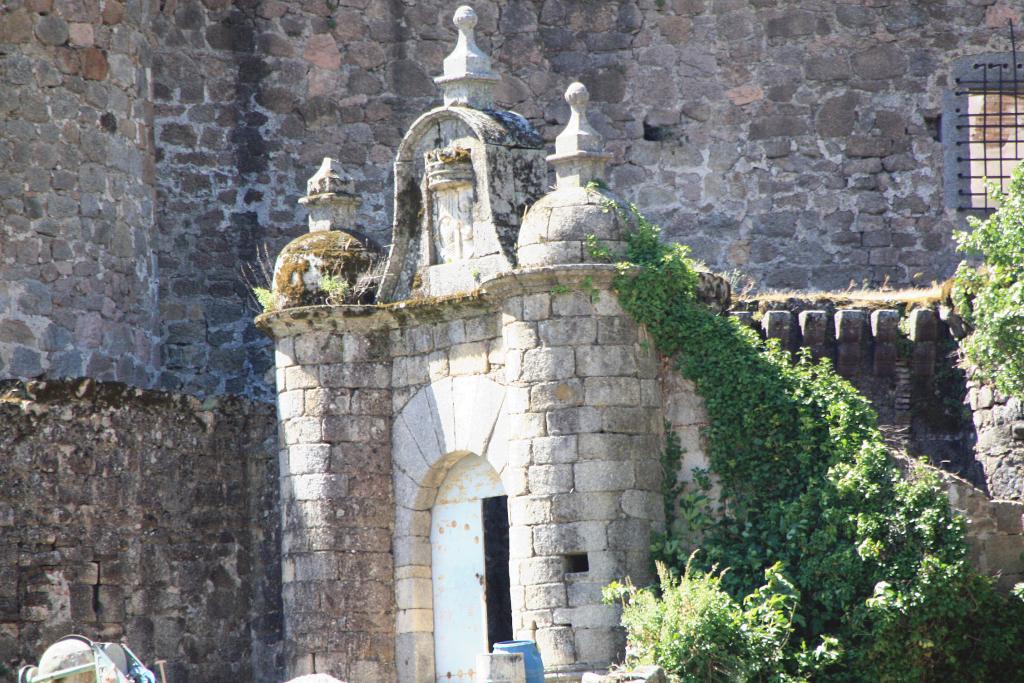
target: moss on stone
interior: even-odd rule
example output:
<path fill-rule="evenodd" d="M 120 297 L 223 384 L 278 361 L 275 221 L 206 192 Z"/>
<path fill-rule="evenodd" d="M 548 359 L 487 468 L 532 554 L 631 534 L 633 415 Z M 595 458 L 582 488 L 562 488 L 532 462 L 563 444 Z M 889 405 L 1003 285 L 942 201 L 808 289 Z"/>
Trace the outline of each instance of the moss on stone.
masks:
<path fill-rule="evenodd" d="M 274 277 L 274 292 L 281 308 L 324 304 L 327 294 L 319 285 L 324 276 L 340 279 L 353 286 L 360 276 L 372 268 L 379 256 L 375 251 L 350 234 L 341 231 L 331 230 L 307 233 L 295 239 L 283 249 L 278 259 Z"/>

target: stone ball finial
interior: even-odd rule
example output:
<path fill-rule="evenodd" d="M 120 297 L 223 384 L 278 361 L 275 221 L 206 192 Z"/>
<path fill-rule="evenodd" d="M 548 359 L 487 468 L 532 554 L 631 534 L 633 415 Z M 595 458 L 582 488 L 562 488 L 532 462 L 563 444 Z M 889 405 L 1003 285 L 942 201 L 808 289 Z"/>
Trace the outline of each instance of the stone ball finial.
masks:
<path fill-rule="evenodd" d="M 564 96 L 565 101 L 569 104 L 570 108 L 580 113 L 585 110 L 589 102 L 590 98 L 589 92 L 585 85 L 579 82 L 574 82 L 568 86 Z"/>
<path fill-rule="evenodd" d="M 604 152 L 604 142 L 602 137 L 591 125 L 587 116 L 587 107 L 590 98 L 588 89 L 581 82 L 573 82 L 568 87 L 564 95 L 565 101 L 570 105 L 571 114 L 564 130 L 555 139 L 555 154 L 548 157 L 548 161 L 555 167 L 558 184 L 567 186 L 581 186 L 592 180 L 603 179 L 605 166 L 610 156 Z"/>
<path fill-rule="evenodd" d="M 478 22 L 478 17 L 473 8 L 467 5 L 463 5 L 456 9 L 453 18 L 453 24 L 462 32 L 472 32 Z"/>
<path fill-rule="evenodd" d="M 468 4 L 458 7 L 453 16 L 453 22 L 459 32 L 455 48 L 443 61 L 443 75 L 434 79 L 436 83 L 442 86 L 445 105 L 458 105 L 486 109 L 493 106 L 492 87 L 501 78 L 492 70 L 490 57 L 481 50 L 475 42 L 474 29 L 478 21 L 477 13 Z"/>

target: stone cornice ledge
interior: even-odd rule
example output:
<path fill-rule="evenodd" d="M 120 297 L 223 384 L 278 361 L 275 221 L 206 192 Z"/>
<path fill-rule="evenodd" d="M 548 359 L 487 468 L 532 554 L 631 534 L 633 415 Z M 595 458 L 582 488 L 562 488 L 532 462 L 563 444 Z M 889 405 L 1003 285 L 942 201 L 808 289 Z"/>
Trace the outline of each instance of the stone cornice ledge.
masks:
<path fill-rule="evenodd" d="M 502 273 L 482 283 L 478 290 L 441 297 L 421 298 L 379 305 L 308 306 L 291 308 L 262 314 L 255 319 L 256 327 L 272 338 L 281 338 L 316 330 L 344 332 L 363 332 L 401 328 L 411 323 L 418 324 L 440 322 L 493 311 L 502 300 L 512 296 L 550 291 L 558 285 L 572 290 L 587 289 L 610 289 L 619 269 L 615 264 L 563 264 L 522 269 Z M 719 312 L 728 309 L 730 294 L 728 282 L 718 275 L 706 272 L 699 272 L 698 300 Z"/>

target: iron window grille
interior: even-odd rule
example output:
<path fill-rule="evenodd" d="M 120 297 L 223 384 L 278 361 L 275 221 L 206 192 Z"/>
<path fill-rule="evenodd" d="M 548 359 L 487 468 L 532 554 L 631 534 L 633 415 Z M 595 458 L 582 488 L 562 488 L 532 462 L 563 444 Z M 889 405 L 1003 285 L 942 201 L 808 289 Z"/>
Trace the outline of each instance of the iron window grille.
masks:
<path fill-rule="evenodd" d="M 953 90 L 948 92 L 943 119 L 943 138 L 946 143 L 946 205 L 953 208 L 982 211 L 996 208 L 987 193 L 986 179 L 1005 190 L 1013 171 L 1024 157 L 1024 66 L 1016 50 L 1011 26 L 1012 52 L 977 55 L 958 60 L 953 67 Z"/>

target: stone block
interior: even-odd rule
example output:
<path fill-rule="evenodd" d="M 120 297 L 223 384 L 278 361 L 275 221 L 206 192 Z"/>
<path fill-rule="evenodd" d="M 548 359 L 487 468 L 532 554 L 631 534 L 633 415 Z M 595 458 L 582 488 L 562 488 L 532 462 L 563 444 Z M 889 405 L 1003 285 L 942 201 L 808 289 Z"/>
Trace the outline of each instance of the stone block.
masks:
<path fill-rule="evenodd" d="M 558 582 L 562 580 L 565 572 L 565 560 L 561 557 L 552 557 L 548 556 L 526 559 L 515 563 L 518 574 L 518 582 L 522 585 L 529 585 Z"/>
<path fill-rule="evenodd" d="M 646 551 L 650 548 L 650 524 L 647 520 L 633 519 L 620 519 L 610 523 L 608 527 L 608 547 L 612 549 Z"/>
<path fill-rule="evenodd" d="M 573 434 L 595 432 L 600 430 L 602 425 L 602 415 L 598 409 L 586 406 L 553 410 L 546 413 L 546 430 L 549 435 L 569 435 Z"/>
<path fill-rule="evenodd" d="M 507 451 L 507 463 L 514 467 L 528 467 L 532 462 L 532 440 L 528 439 L 516 440 L 509 441 Z M 549 465 L 555 463 L 545 463 Z"/>
<path fill-rule="evenodd" d="M 587 405 L 598 407 L 607 406 L 635 406 L 641 403 L 641 381 L 635 378 L 625 377 L 589 377 L 584 381 L 585 401 Z"/>
<path fill-rule="evenodd" d="M 551 295 L 551 307 L 552 313 L 555 317 L 576 316 L 591 316 L 595 314 L 595 303 L 591 298 L 589 294 L 581 291 L 574 291 L 566 293 Z"/>
<path fill-rule="evenodd" d="M 761 322 L 762 330 L 767 339 L 777 339 L 783 347 L 789 349 L 792 345 L 792 316 L 790 312 L 782 310 L 766 311 Z"/>
<path fill-rule="evenodd" d="M 532 349 L 538 345 L 538 336 L 535 323 L 513 321 L 502 326 L 502 335 L 503 341 L 506 347 L 512 349 Z"/>
<path fill-rule="evenodd" d="M 620 628 L 610 627 L 584 628 L 575 628 L 575 647 L 577 656 L 581 661 L 607 663 L 621 661 L 625 648 L 625 632 Z"/>
<path fill-rule="evenodd" d="M 288 463 L 287 474 L 302 474 L 325 473 L 329 470 L 331 451 L 331 447 L 326 444 L 296 444 L 288 448 Z"/>
<path fill-rule="evenodd" d="M 510 525 L 534 525 L 551 523 L 551 501 L 549 495 L 533 495 L 525 497 L 522 496 L 510 499 L 508 504 Z"/>
<path fill-rule="evenodd" d="M 618 460 L 629 460 L 639 453 L 638 446 L 642 445 L 643 438 L 624 434 L 613 434 L 599 432 L 595 433 L 582 433 L 578 437 L 579 460 L 601 460 L 605 461 Z"/>
<path fill-rule="evenodd" d="M 514 560 L 532 558 L 534 554 L 533 547 L 533 530 L 529 527 L 524 527 L 512 526 L 509 530 L 509 538 L 510 558 Z"/>
<path fill-rule="evenodd" d="M 518 377 L 519 382 L 539 382 L 566 379 L 575 375 L 575 359 L 573 349 L 569 347 L 544 347 L 527 350 L 523 355 L 522 370 Z"/>
<path fill-rule="evenodd" d="M 564 607 L 567 603 L 565 583 L 560 582 L 555 583 L 539 584 L 524 586 L 525 603 L 526 609 L 542 609 Z"/>
<path fill-rule="evenodd" d="M 596 604 L 570 608 L 555 609 L 553 615 L 554 623 L 572 626 L 576 629 L 601 628 L 615 628 L 619 626 L 621 610 L 617 605 Z"/>
<path fill-rule="evenodd" d="M 938 320 L 934 311 L 930 309 L 916 309 L 911 311 L 908 319 L 909 337 L 912 342 L 935 342 L 938 338 Z"/>
<path fill-rule="evenodd" d="M 590 605 L 602 604 L 602 589 L 608 583 L 608 579 L 602 580 L 595 580 L 596 574 L 593 570 L 587 574 L 587 580 L 576 580 L 572 581 L 567 584 L 567 593 L 568 603 L 570 607 L 576 607 Z M 621 578 L 621 574 L 620 576 L 612 578 Z"/>
<path fill-rule="evenodd" d="M 470 342 L 452 346 L 449 352 L 449 374 L 454 375 L 473 375 L 486 374 L 489 368 L 488 353 L 488 345 L 484 342 Z"/>
<path fill-rule="evenodd" d="M 324 363 L 338 363 L 343 362 L 344 358 L 342 339 L 340 335 L 325 331 L 314 331 L 300 334 L 293 337 L 294 358 L 298 364 L 309 365 Z"/>
<path fill-rule="evenodd" d="M 646 520 L 658 519 L 663 516 L 663 504 L 661 494 L 645 491 L 632 490 L 623 492 L 621 502 L 622 511 L 628 516 Z"/>
<path fill-rule="evenodd" d="M 290 445 L 304 443 L 317 443 L 322 441 L 324 437 L 321 420 L 320 418 L 310 417 L 300 417 L 288 420 L 282 424 L 282 428 L 283 436 L 286 444 Z"/>
<path fill-rule="evenodd" d="M 577 435 L 560 435 L 558 436 L 538 437 L 529 442 L 517 442 L 530 444 L 530 450 L 529 459 L 537 465 L 573 463 L 577 460 L 578 448 Z"/>
<path fill-rule="evenodd" d="M 341 364 L 328 364 L 320 366 L 320 381 L 325 387 L 336 388 L 357 388 L 361 387 L 378 388 L 391 388 L 391 369 L 390 364 L 382 363 L 347 363 Z M 290 384 L 288 388 L 294 388 Z"/>
<path fill-rule="evenodd" d="M 533 465 L 528 470 L 529 491 L 534 495 L 548 495 L 567 492 L 573 489 L 573 466 L 568 464 L 558 465 Z"/>
<path fill-rule="evenodd" d="M 572 492 L 554 495 L 551 502 L 551 509 L 552 521 L 556 523 L 609 520 L 617 518 L 620 512 L 622 495 L 617 491 L 610 492 Z"/>
<path fill-rule="evenodd" d="M 537 412 L 548 410 L 577 406 L 583 402 L 584 394 L 582 381 L 575 378 L 560 381 L 540 383 L 533 385 L 530 390 L 530 410 Z"/>
<path fill-rule="evenodd" d="M 498 316 L 489 314 L 468 319 L 464 321 L 465 339 L 470 342 L 475 341 L 488 340 L 498 336 L 502 333 L 499 328 L 500 320 Z"/>
<path fill-rule="evenodd" d="M 296 474 L 291 476 L 283 483 L 286 493 L 290 493 L 292 499 L 301 501 L 330 500 L 344 497 L 348 492 L 348 479 L 345 475 L 316 473 L 314 474 Z"/>
<path fill-rule="evenodd" d="M 291 366 L 284 369 L 285 375 L 285 381 L 284 388 L 288 390 L 311 388 L 319 387 L 318 370 L 318 366 L 313 365 L 311 366 Z"/>
<path fill-rule="evenodd" d="M 433 629 L 433 609 L 399 609 L 397 613 L 396 626 L 397 631 L 401 633 L 410 633 L 415 632 L 428 633 L 432 633 Z"/>
<path fill-rule="evenodd" d="M 588 461 L 574 464 L 574 476 L 576 490 L 580 492 L 619 491 L 631 488 L 635 481 L 634 464 L 630 461 Z"/>
<path fill-rule="evenodd" d="M 589 315 L 584 317 L 557 318 L 541 321 L 538 325 L 538 332 L 540 339 L 544 344 L 554 346 L 571 345 L 575 346 L 595 343 L 597 336 L 597 324 L 595 319 Z"/>
<path fill-rule="evenodd" d="M 597 330 L 597 342 L 601 345 L 629 345 L 637 342 L 637 324 L 630 318 L 622 316 L 598 317 Z"/>
<path fill-rule="evenodd" d="M 305 407 L 304 390 L 283 391 L 278 396 L 278 411 L 279 419 L 283 421 L 293 418 L 302 417 L 305 413 Z"/>
<path fill-rule="evenodd" d="M 432 595 L 433 591 L 430 576 L 423 578 L 407 578 L 396 580 L 395 584 L 396 606 L 400 609 L 433 609 Z"/>
<path fill-rule="evenodd" d="M 534 321 L 546 319 L 551 316 L 551 295 L 546 293 L 538 293 L 524 296 L 522 299 L 522 318 L 526 321 Z"/>
<path fill-rule="evenodd" d="M 396 537 L 394 543 L 394 558 L 395 566 L 404 566 L 415 565 L 430 566 L 432 554 L 429 537 L 423 536 L 409 536 L 407 537 Z"/>
<path fill-rule="evenodd" d="M 895 343 L 899 336 L 899 324 L 900 316 L 898 311 L 893 309 L 884 309 L 871 312 L 870 319 L 871 331 L 876 343 L 882 342 Z"/>
<path fill-rule="evenodd" d="M 661 416 L 646 408 L 623 406 L 610 406 L 601 409 L 601 430 L 608 433 L 644 434 L 658 431 L 657 425 L 661 423 Z"/>
<path fill-rule="evenodd" d="M 535 554 L 539 556 L 562 555 L 568 553 L 597 551 L 604 550 L 607 546 L 606 532 L 607 522 L 603 521 L 580 521 L 568 523 L 557 523 L 546 525 L 540 525 L 533 527 L 533 547 Z"/>
<path fill-rule="evenodd" d="M 572 664 L 577 661 L 573 633 L 571 627 L 556 626 L 548 628 L 539 629 L 536 633 L 536 641 L 546 667 Z"/>
<path fill-rule="evenodd" d="M 1024 534 L 1024 505 L 1014 501 L 992 501 L 992 512 L 995 518 L 997 530 L 1001 533 L 1010 534 Z M 1022 549 L 1024 549 L 1024 537 L 1021 538 Z"/>
<path fill-rule="evenodd" d="M 576 348 L 575 354 L 576 366 L 576 372 L 580 377 L 634 375 L 637 371 L 637 362 L 633 347 L 624 345 L 610 345 L 604 346 L 599 345 L 595 346 L 583 346 Z"/>

